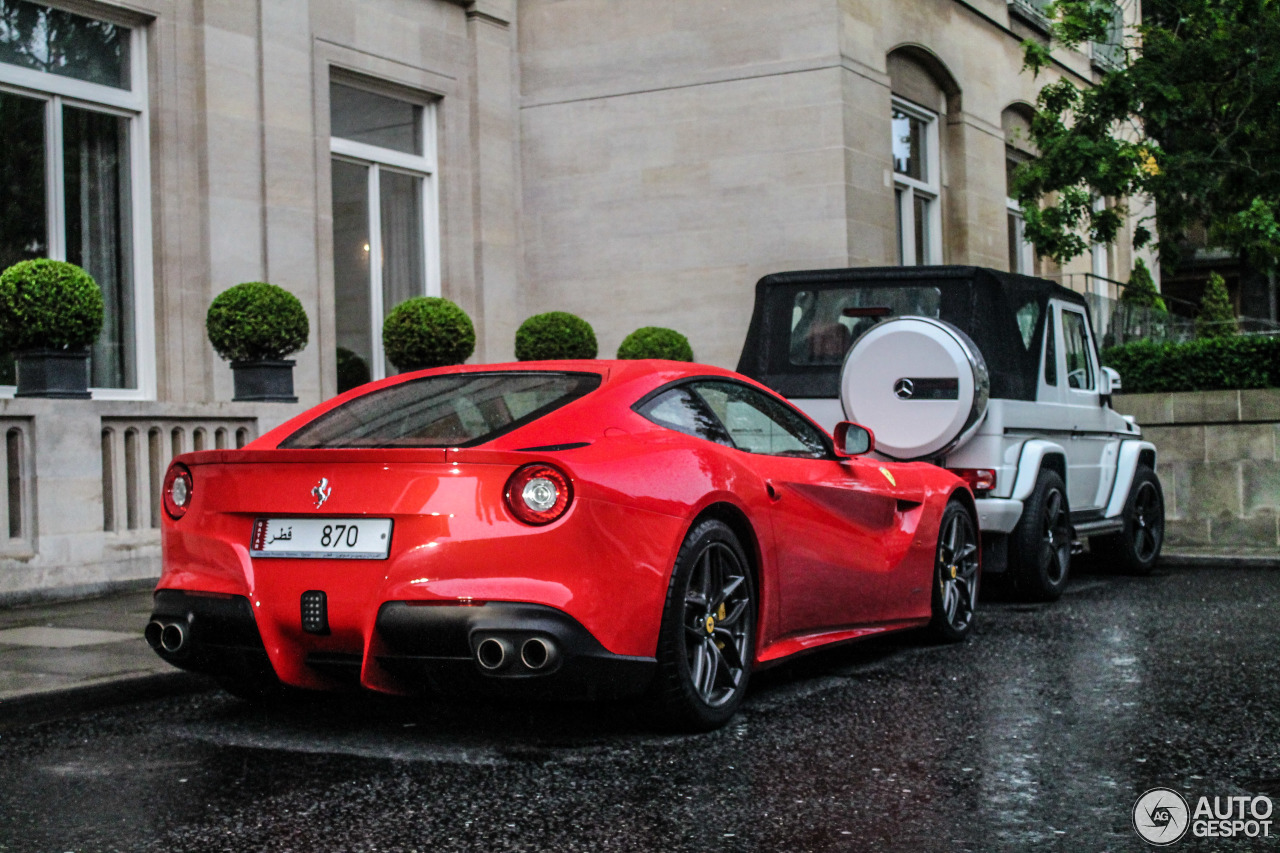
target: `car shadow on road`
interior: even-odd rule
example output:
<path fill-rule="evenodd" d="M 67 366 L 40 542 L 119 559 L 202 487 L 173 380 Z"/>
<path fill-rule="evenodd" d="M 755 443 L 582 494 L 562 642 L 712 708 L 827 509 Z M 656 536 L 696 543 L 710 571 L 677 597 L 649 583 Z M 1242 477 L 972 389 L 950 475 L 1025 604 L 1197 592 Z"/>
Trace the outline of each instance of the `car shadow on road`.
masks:
<path fill-rule="evenodd" d="M 251 704 L 214 689 L 201 698 L 203 724 L 218 731 L 217 738 L 234 736 L 245 742 L 274 743 L 290 749 L 306 741 L 332 744 L 350 739 L 353 751 L 372 749 L 375 753 L 414 752 L 428 743 L 462 752 L 480 750 L 508 759 L 539 760 L 560 752 L 634 740 L 646 742 L 684 739 L 690 735 L 666 728 L 648 708 L 643 696 L 620 700 L 566 701 L 429 696 L 395 697 L 365 692 L 296 694 L 286 701 Z M 784 706 L 815 690 L 830 688 L 832 681 L 881 677 L 891 672 L 894 658 L 906 650 L 929 644 L 918 632 L 905 632 L 815 651 L 753 675 L 745 706 L 747 710 Z"/>

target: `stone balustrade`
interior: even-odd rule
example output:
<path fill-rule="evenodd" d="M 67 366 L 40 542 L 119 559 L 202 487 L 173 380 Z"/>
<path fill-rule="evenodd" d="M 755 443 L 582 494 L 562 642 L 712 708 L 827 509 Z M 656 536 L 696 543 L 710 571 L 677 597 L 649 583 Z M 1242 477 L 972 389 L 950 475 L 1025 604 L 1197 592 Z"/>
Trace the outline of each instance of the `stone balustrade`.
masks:
<path fill-rule="evenodd" d="M 271 406 L 265 416 L 262 404 L 170 404 L 150 402 L 25 399 L 0 399 L 0 434 L 4 438 L 0 487 L 0 605 L 51 598 L 83 596 L 153 579 L 160 574 L 160 490 L 166 468 L 175 455 L 194 450 L 240 447 L 303 409 L 300 405 Z"/>

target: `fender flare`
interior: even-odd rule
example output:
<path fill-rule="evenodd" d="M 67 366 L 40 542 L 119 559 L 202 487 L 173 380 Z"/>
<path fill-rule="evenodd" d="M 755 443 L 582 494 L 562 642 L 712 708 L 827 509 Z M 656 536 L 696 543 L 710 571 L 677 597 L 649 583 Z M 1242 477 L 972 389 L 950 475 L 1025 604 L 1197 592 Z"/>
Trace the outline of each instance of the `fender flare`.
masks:
<path fill-rule="evenodd" d="M 1154 470 L 1156 466 L 1156 448 L 1152 442 L 1141 440 L 1127 440 L 1122 442 L 1119 450 L 1115 482 L 1103 518 L 1114 518 L 1122 513 L 1138 467 L 1144 461 Z"/>
<path fill-rule="evenodd" d="M 1047 458 L 1058 457 L 1061 461 L 1061 473 L 1065 483 L 1067 466 L 1065 449 L 1059 444 L 1041 439 L 1032 439 L 1023 444 L 1019 457 L 1016 476 L 1011 498 L 1020 501 L 1025 501 L 1031 494 L 1034 489 L 1038 475 Z"/>

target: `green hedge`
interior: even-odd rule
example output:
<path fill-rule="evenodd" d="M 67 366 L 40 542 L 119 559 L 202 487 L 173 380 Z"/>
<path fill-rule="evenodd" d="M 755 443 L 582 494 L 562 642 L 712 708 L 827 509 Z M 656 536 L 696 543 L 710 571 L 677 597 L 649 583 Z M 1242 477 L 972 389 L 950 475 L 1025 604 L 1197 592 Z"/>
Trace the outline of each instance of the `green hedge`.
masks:
<path fill-rule="evenodd" d="M 450 300 L 439 297 L 414 297 L 396 306 L 387 316 L 384 322 L 382 336 L 384 351 L 388 360 L 401 371 L 407 371 L 461 364 L 474 353 L 476 337 L 473 323 L 464 310 Z"/>
<path fill-rule="evenodd" d="M 1133 393 L 1248 389 L 1280 386 L 1280 337 L 1252 336 L 1199 339 L 1183 343 L 1139 341 L 1102 350 L 1102 363 L 1117 370 L 1121 376 L 1123 393 Z"/>
<path fill-rule="evenodd" d="M 594 359 L 598 352 L 597 340 L 590 324 L 582 318 L 568 312 L 555 311 L 532 316 L 525 320 L 516 332 L 514 350 L 518 361 Z"/>
<path fill-rule="evenodd" d="M 309 337 L 309 322 L 303 306 L 296 296 L 281 287 L 266 282 L 243 282 L 223 291 L 211 303 L 206 316 L 206 330 L 211 344 L 220 357 L 233 363 L 238 362 L 282 359 L 304 348 Z"/>
<path fill-rule="evenodd" d="M 104 302 L 99 287 L 90 275 L 74 264 L 48 259 L 35 259 L 16 263 L 0 274 L 0 338 L 6 351 L 83 349 L 92 345 L 99 335 L 104 322 Z"/>
<path fill-rule="evenodd" d="M 695 360 L 688 338 L 676 331 L 668 328 L 648 326 L 638 329 L 627 336 L 621 344 L 617 352 L 617 359 L 661 359 L 688 362 Z"/>

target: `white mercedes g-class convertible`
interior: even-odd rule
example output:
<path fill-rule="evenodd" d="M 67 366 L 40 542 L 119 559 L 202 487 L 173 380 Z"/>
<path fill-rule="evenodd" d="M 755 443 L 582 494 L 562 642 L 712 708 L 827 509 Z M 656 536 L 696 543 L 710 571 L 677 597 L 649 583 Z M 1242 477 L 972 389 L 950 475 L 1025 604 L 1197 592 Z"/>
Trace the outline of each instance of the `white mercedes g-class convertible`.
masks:
<path fill-rule="evenodd" d="M 1150 573 L 1160 553 L 1164 531 L 1164 503 L 1153 444 L 1143 440 L 1138 425 L 1112 410 L 1110 394 L 1120 386 L 1117 372 L 1100 366 L 1086 303 L 1080 294 L 1046 280 L 975 267 L 933 266 L 786 272 L 766 276 L 757 283 L 755 308 L 737 371 L 780 391 L 830 431 L 841 420 L 851 420 L 874 431 L 876 452 L 892 460 L 925 460 L 952 470 L 969 482 L 976 496 L 982 537 L 984 573 L 1009 572 L 1020 595 L 1038 601 L 1058 598 L 1068 579 L 1071 557 L 1087 537 L 1090 549 L 1126 573 Z"/>

